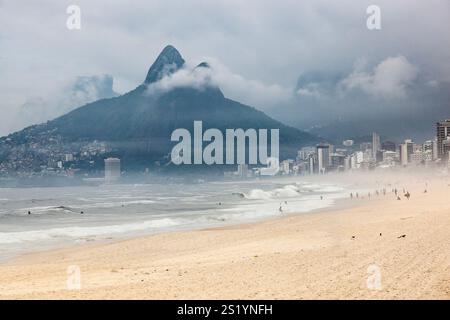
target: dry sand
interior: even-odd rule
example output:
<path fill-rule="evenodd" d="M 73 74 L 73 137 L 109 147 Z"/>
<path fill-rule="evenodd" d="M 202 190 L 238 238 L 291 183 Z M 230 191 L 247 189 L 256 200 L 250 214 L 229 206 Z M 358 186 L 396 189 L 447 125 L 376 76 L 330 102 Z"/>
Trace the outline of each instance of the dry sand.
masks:
<path fill-rule="evenodd" d="M 372 196 L 370 200 L 347 200 L 346 206 L 302 215 L 285 217 L 259 223 L 207 230 L 169 233 L 109 243 L 92 244 L 26 255 L 0 266 L 0 299 L 32 298 L 59 299 L 279 299 L 450 299 L 450 186 L 448 180 L 442 179 L 430 182 L 427 193 L 423 193 L 425 182 L 419 180 L 409 184 L 408 189 L 412 195 L 411 199 L 398 201 L 389 190 L 386 196 Z M 68 278 L 67 269 L 72 264 L 81 269 L 81 290 L 68 290 L 66 283 Z M 368 288 L 367 279 L 377 279 L 378 269 L 381 288 Z"/>

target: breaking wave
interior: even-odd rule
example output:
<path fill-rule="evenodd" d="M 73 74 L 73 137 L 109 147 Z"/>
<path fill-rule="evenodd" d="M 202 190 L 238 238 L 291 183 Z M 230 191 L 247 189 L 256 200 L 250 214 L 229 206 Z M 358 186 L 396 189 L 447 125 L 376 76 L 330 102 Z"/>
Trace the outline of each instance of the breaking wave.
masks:
<path fill-rule="evenodd" d="M 164 219 L 152 220 L 128 224 L 104 226 L 82 227 L 66 227 L 38 230 L 18 232 L 0 232 L 0 244 L 8 244 L 33 241 L 38 241 L 73 237 L 78 238 L 98 236 L 137 231 L 141 231 L 149 229 L 155 229 L 174 226 L 181 223 L 169 218 L 162 218 Z"/>

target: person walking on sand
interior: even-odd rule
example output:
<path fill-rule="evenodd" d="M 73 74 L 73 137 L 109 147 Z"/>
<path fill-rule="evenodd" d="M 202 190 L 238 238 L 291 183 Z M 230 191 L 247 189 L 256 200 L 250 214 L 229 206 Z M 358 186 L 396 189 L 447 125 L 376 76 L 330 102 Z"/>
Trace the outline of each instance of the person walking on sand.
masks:
<path fill-rule="evenodd" d="M 411 195 L 410 194 L 408 191 L 405 193 L 405 197 L 409 200 Z"/>
<path fill-rule="evenodd" d="M 350 193 L 350 198 L 353 199 L 353 193 Z"/>

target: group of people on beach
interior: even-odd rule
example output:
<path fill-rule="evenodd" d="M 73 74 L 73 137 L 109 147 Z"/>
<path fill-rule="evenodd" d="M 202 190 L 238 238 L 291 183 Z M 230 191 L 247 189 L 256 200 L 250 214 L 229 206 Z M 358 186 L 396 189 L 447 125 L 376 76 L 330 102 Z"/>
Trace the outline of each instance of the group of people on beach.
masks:
<path fill-rule="evenodd" d="M 374 194 L 377 196 L 383 195 L 384 197 L 386 194 L 386 188 L 384 188 L 380 190 L 375 190 Z M 352 191 L 350 194 L 350 199 L 356 198 L 357 199 L 364 199 L 364 196 L 360 196 L 358 192 L 353 193 Z M 394 188 L 393 187 L 392 192 L 395 196 L 397 200 L 401 200 L 401 198 L 397 189 L 398 188 Z M 403 194 L 405 198 L 409 200 L 411 196 L 410 192 L 404 188 L 403 189 Z M 367 195 L 368 198 L 370 199 L 372 195 L 373 194 L 369 191 Z M 427 189 L 426 190 L 425 188 L 424 193 L 427 193 Z"/>

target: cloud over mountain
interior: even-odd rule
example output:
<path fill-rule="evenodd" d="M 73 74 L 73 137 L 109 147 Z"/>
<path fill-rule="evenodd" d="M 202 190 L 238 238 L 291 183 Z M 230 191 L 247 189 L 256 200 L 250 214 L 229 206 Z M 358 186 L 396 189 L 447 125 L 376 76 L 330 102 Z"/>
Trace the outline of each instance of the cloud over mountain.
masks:
<path fill-rule="evenodd" d="M 65 83 L 61 84 L 56 83 L 52 91 L 43 96 L 31 97 L 23 104 L 19 110 L 16 118 L 11 124 L 17 129 L 30 125 L 44 122 L 51 120 L 80 106 L 100 99 L 113 97 L 117 95 L 113 89 L 113 78 L 109 75 L 96 75 L 94 76 L 80 76 Z"/>
<path fill-rule="evenodd" d="M 381 62 L 371 71 L 358 70 L 362 67 L 360 66 L 355 68 L 351 74 L 344 79 L 340 83 L 344 89 L 350 90 L 355 89 L 360 89 L 369 94 L 375 97 L 386 98 L 405 98 L 407 94 L 406 90 L 410 87 L 413 81 L 417 79 L 418 73 L 418 68 L 410 63 L 404 56 L 398 56 L 396 57 L 389 57 Z"/>
<path fill-rule="evenodd" d="M 197 65 L 189 63 L 175 72 L 167 72 L 160 80 L 149 85 L 148 90 L 149 94 L 161 93 L 169 91 L 176 88 L 188 87 L 198 89 L 203 89 L 209 87 L 220 87 L 223 92 L 228 96 L 236 97 L 237 96 L 246 104 L 254 105 L 284 103 L 292 99 L 293 87 L 286 87 L 276 84 L 268 84 L 252 79 L 248 79 L 241 75 L 233 72 L 217 59 L 210 57 L 206 58 L 207 62 L 203 62 Z"/>
<path fill-rule="evenodd" d="M 373 131 L 383 132 L 388 137 L 399 140 L 406 137 L 429 138 L 434 135 L 434 123 L 440 119 L 448 117 L 450 110 L 449 100 L 450 96 L 450 81 L 436 78 L 435 74 L 421 68 L 403 55 L 399 55 L 385 58 L 380 61 L 369 61 L 365 58 L 356 59 L 352 68 L 345 72 L 309 71 L 301 74 L 297 83 L 296 94 L 290 104 L 286 109 L 287 113 L 302 115 L 294 119 L 286 115 L 281 116 L 280 119 L 298 127 L 311 130 L 315 133 L 328 137 L 350 138 L 369 134 Z"/>

